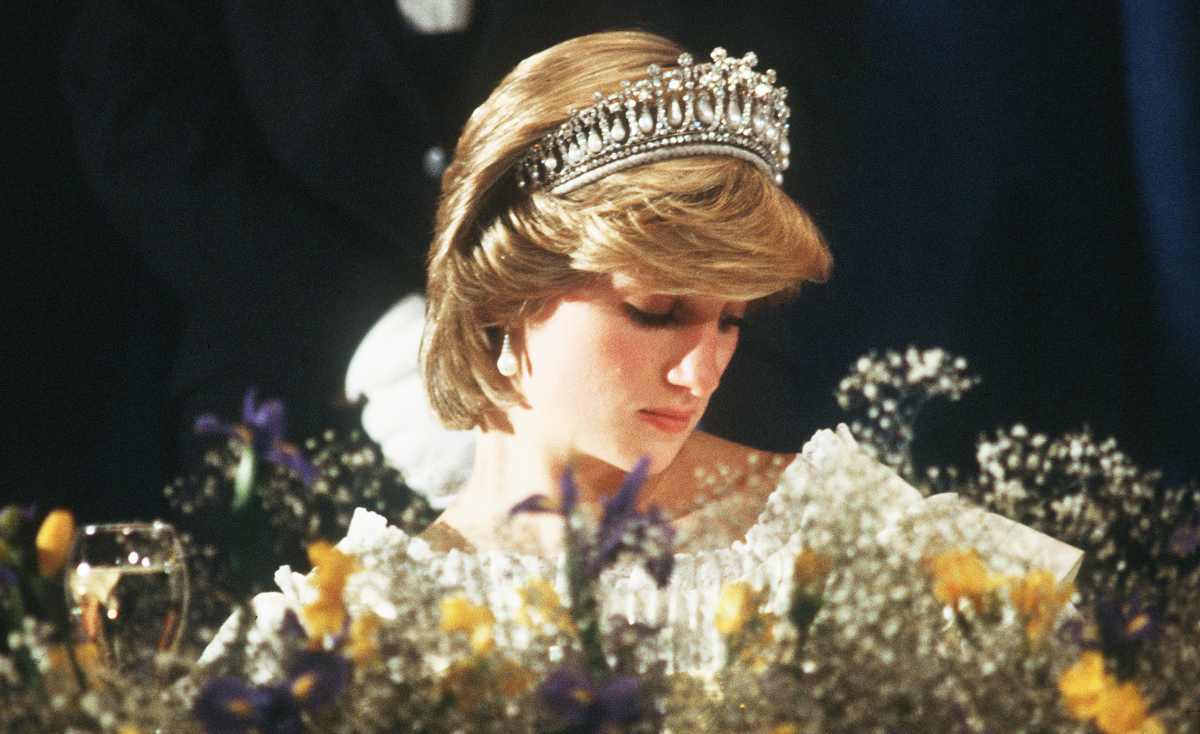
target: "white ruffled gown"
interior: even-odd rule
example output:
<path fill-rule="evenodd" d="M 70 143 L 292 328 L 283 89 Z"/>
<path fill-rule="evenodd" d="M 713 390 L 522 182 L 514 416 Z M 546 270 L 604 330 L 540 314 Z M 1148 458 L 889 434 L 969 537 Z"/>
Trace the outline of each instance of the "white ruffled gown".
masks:
<path fill-rule="evenodd" d="M 638 563 L 621 563 L 606 571 L 601 583 L 603 618 L 619 613 L 631 621 L 662 626 L 657 642 L 671 669 L 699 673 L 710 672 L 721 665 L 723 652 L 714 623 L 717 597 L 723 585 L 742 580 L 766 591 L 768 610 L 781 615 L 789 603 L 794 557 L 815 539 L 832 537 L 824 528 L 846 510 L 845 469 L 850 466 L 866 492 L 865 502 L 880 520 L 876 541 L 901 543 L 899 534 L 947 520 L 976 546 L 991 549 L 990 559 L 1011 572 L 1034 567 L 1048 568 L 1061 580 L 1072 580 L 1082 559 L 1082 552 L 1025 526 L 965 505 L 952 495 L 924 496 L 889 469 L 866 456 L 843 425 L 836 430 L 819 430 L 781 476 L 751 528 L 738 540 L 715 539 L 712 546 L 677 555 L 669 586 L 661 590 Z M 430 497 L 435 506 L 444 506 L 454 489 L 464 482 L 471 467 L 474 433 L 446 431 L 431 413 L 415 361 L 423 319 L 424 300 L 413 295 L 397 304 L 371 330 L 353 357 L 346 378 L 350 398 L 367 397 L 363 427 L 381 446 L 388 461 L 403 473 L 408 484 Z M 351 576 L 344 597 L 351 616 L 368 609 L 386 620 L 396 616 L 391 597 L 397 564 L 418 564 L 424 581 L 447 592 L 460 591 L 490 608 L 497 619 L 497 644 L 511 644 L 505 633 L 521 604 L 517 591 L 530 579 L 551 579 L 563 598 L 567 598 L 563 557 L 554 560 L 508 552 L 435 552 L 426 541 L 388 525 L 381 515 L 359 508 L 338 548 L 357 557 L 363 570 Z M 298 611 L 316 596 L 306 577 L 283 566 L 274 577 L 281 591 L 261 594 L 253 599 L 255 642 L 269 645 L 287 608 Z M 236 636 L 237 620 L 226 621 L 200 660 L 202 664 L 221 656 Z M 262 661 L 248 673 L 255 682 L 265 682 L 281 674 L 270 662 Z"/>

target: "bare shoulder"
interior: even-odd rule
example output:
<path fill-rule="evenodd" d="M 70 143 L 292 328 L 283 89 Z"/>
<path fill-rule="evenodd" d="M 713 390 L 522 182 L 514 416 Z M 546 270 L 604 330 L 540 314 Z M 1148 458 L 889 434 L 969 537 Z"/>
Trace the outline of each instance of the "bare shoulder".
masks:
<path fill-rule="evenodd" d="M 727 546 L 731 542 L 742 538 L 757 520 L 770 494 L 778 484 L 781 475 L 796 455 L 763 451 L 705 433 L 696 432 L 685 444 L 676 460 L 663 474 L 665 499 L 677 531 L 677 549 L 684 552 Z"/>
<path fill-rule="evenodd" d="M 780 475 L 796 454 L 775 453 L 756 449 L 706 433 L 697 431 L 687 440 L 674 461 L 654 481 L 646 498 L 670 510 L 678 517 L 713 499 L 711 492 L 723 497 L 741 495 L 758 507 L 776 485 Z"/>
<path fill-rule="evenodd" d="M 697 430 L 684 445 L 675 463 L 685 465 L 689 468 L 707 468 L 711 469 L 724 466 L 734 471 L 757 468 L 761 470 L 770 467 L 777 467 L 781 472 L 797 455 L 793 453 L 777 453 L 756 449 Z"/>

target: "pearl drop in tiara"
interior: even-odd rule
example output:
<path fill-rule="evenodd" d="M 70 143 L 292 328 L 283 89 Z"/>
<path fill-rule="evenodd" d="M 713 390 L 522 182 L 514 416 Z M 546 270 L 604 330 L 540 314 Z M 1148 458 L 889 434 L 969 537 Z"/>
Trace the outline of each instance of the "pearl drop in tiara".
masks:
<path fill-rule="evenodd" d="M 730 58 L 724 48 L 713 49 L 710 62 L 695 64 L 687 52 L 678 57 L 678 67 L 664 71 L 657 65 L 647 67 L 647 77 L 636 82 L 622 81 L 620 90 L 607 96 L 597 91 L 592 106 L 572 112 L 570 118 L 540 140 L 518 161 L 515 170 L 518 186 L 525 191 L 546 189 L 555 194 L 566 194 L 611 173 L 658 160 L 703 155 L 729 155 L 752 162 L 781 185 L 783 172 L 789 165 L 787 88 L 776 85 L 776 71 L 756 72 L 757 57 L 752 51 L 739 58 Z"/>

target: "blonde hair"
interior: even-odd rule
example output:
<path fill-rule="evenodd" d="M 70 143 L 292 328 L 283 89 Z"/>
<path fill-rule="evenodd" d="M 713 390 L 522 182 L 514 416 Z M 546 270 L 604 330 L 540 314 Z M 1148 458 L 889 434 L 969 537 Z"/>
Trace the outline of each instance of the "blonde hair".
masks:
<path fill-rule="evenodd" d="M 622 80 L 640 78 L 652 62 L 669 69 L 683 50 L 665 38 L 642 32 L 608 32 L 579 37 L 559 44 L 523 60 L 469 118 L 444 177 L 428 264 L 426 328 L 422 339 L 421 364 L 431 405 L 447 427 L 465 429 L 480 425 L 521 400 L 509 381 L 496 371 L 502 330 L 517 326 L 554 298 L 606 274 L 622 271 L 664 293 L 709 295 L 738 300 L 787 297 L 805 281 L 825 281 L 833 265 L 827 247 L 810 217 L 762 172 L 746 161 L 726 156 L 693 157 L 657 162 L 614 173 L 562 197 L 541 190 L 527 195 L 518 191 L 511 171 L 516 162 L 541 136 L 567 119 L 569 108 L 587 106 L 594 92 L 614 90 Z"/>

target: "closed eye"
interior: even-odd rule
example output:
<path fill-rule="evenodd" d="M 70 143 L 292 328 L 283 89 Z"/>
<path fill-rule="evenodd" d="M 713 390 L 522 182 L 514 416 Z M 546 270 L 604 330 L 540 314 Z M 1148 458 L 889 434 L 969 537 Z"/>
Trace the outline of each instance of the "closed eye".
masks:
<path fill-rule="evenodd" d="M 655 312 L 642 310 L 628 303 L 624 303 L 624 310 L 634 323 L 649 328 L 664 328 L 678 323 L 674 306 L 666 312 Z"/>
<path fill-rule="evenodd" d="M 747 322 L 745 317 L 733 315 L 726 315 L 721 318 L 720 326 L 723 331 L 727 331 L 733 329 L 737 329 L 739 330 L 745 326 Z"/>
<path fill-rule="evenodd" d="M 681 324 L 683 320 L 678 313 L 678 309 L 674 306 L 669 310 L 664 312 L 648 311 L 636 307 L 628 303 L 624 303 L 624 309 L 634 323 L 649 328 L 664 328 Z M 744 316 L 727 314 L 720 317 L 719 326 L 722 331 L 739 330 L 745 326 L 747 322 Z"/>

